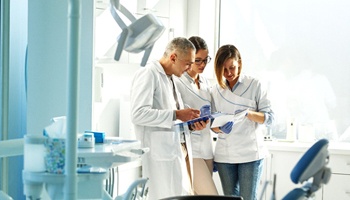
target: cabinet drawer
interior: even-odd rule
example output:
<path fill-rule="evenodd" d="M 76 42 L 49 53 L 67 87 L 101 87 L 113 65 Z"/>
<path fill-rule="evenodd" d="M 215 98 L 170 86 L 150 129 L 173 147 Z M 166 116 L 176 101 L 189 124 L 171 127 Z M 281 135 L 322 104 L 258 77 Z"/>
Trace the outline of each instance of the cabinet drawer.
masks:
<path fill-rule="evenodd" d="M 346 175 L 332 174 L 330 179 L 329 183 L 323 186 L 323 199 L 326 200 L 343 200 L 350 199 L 350 175 Z"/>
<path fill-rule="evenodd" d="M 350 156 L 344 155 L 330 155 L 329 163 L 329 167 L 331 168 L 332 173 L 349 174 L 350 174 Z"/>

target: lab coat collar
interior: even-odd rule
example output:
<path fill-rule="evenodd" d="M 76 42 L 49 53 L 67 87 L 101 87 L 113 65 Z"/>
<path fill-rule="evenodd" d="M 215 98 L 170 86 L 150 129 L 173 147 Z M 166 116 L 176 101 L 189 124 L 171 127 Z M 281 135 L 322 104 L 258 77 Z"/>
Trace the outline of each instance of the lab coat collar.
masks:
<path fill-rule="evenodd" d="M 243 78 L 241 77 L 243 76 L 242 73 L 239 77 L 237 82 L 233 87 L 231 91 L 233 92 L 238 86 L 239 85 L 242 83 Z M 227 88 L 230 88 L 229 85 L 228 81 L 226 79 L 226 84 Z"/>
<path fill-rule="evenodd" d="M 163 74 L 168 77 L 168 76 L 165 72 L 164 68 L 163 67 L 158 60 L 153 60 L 155 61 L 152 61 L 156 69 L 159 73 Z"/>
<path fill-rule="evenodd" d="M 185 76 L 187 78 L 190 83 L 194 84 L 195 82 L 193 78 L 187 73 L 189 72 L 186 72 L 182 75 Z M 198 76 L 199 78 L 199 83 L 202 83 L 202 79 L 200 75 Z"/>

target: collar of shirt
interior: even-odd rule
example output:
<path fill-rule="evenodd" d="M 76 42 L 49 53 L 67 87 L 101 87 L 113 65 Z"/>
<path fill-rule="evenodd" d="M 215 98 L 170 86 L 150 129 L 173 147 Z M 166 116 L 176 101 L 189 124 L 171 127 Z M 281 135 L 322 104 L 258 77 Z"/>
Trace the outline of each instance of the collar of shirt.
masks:
<path fill-rule="evenodd" d="M 241 82 L 242 84 L 242 78 L 243 77 L 239 76 L 237 83 L 234 85 L 231 91 L 234 92 L 236 89 L 240 84 Z M 229 84 L 227 80 L 226 81 L 226 85 L 229 89 Z"/>
<path fill-rule="evenodd" d="M 187 78 L 189 82 L 193 84 L 195 84 L 195 82 L 193 78 L 188 74 L 188 72 L 187 72 L 182 75 L 186 77 L 186 80 Z M 202 83 L 202 79 L 201 81 L 200 75 L 198 75 L 199 81 L 199 83 Z"/>
<path fill-rule="evenodd" d="M 165 72 L 165 71 L 163 67 L 158 60 L 153 60 L 152 62 L 156 69 L 158 71 L 162 74 L 163 74 L 169 77 Z"/>

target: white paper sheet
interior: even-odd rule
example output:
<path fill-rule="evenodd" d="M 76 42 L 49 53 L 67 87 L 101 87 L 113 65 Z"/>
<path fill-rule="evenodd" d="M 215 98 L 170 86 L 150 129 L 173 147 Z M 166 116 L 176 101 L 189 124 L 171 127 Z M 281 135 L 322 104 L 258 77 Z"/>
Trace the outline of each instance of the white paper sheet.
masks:
<path fill-rule="evenodd" d="M 223 113 L 217 114 L 219 115 L 215 117 L 213 122 L 211 126 L 211 128 L 218 127 L 220 127 L 226 124 L 227 122 L 232 121 L 235 123 L 237 123 L 242 120 L 246 116 L 247 110 L 244 110 L 236 114 Z"/>

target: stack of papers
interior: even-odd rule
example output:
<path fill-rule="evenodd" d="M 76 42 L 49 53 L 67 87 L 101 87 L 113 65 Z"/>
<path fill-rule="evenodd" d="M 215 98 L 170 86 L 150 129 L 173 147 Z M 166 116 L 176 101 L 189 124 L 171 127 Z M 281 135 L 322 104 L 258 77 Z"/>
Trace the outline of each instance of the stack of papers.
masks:
<path fill-rule="evenodd" d="M 206 121 L 209 119 L 213 119 L 213 121 L 211 127 L 211 128 L 215 127 L 219 127 L 222 126 L 228 122 L 231 121 L 235 123 L 237 123 L 243 120 L 246 115 L 247 111 L 248 110 L 244 110 L 240 112 L 235 114 L 227 113 L 223 113 L 219 112 L 213 113 L 210 115 L 208 115 L 197 118 L 184 122 L 179 122 L 174 125 L 182 125 L 186 124 L 189 126 L 195 123 L 196 122 L 202 121 Z"/>
<path fill-rule="evenodd" d="M 207 115 L 205 116 L 204 116 L 197 118 L 184 122 L 178 122 L 174 124 L 177 125 L 182 125 L 187 124 L 188 126 L 192 125 L 196 122 L 203 121 L 207 121 L 207 120 L 212 118 L 212 115 Z"/>

